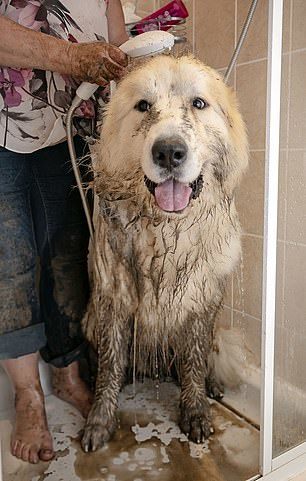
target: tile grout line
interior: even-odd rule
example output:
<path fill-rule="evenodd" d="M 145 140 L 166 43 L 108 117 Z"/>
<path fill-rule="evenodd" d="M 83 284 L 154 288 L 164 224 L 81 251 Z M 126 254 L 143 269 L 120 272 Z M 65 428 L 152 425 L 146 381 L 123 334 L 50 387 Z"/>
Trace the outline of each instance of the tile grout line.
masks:
<path fill-rule="evenodd" d="M 289 27 L 289 54 L 288 77 L 288 89 L 287 110 L 286 135 L 285 143 L 286 147 L 285 160 L 285 166 L 284 173 L 285 177 L 284 208 L 284 233 L 283 231 L 284 239 L 283 250 L 282 255 L 283 259 L 283 263 L 281 275 L 282 286 L 281 287 L 281 324 L 285 323 L 284 322 L 285 316 L 285 308 L 286 278 L 286 261 L 287 257 L 286 253 L 287 241 L 287 231 L 288 209 L 288 176 L 289 148 L 290 122 L 291 89 L 291 81 L 292 59 L 292 41 L 293 9 L 293 0 L 290 0 Z M 279 241 L 280 245 L 283 244 Z"/>

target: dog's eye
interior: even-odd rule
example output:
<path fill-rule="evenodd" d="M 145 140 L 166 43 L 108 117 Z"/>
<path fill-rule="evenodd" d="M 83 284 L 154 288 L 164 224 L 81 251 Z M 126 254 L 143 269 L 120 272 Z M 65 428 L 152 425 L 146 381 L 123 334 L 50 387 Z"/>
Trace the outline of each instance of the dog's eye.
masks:
<path fill-rule="evenodd" d="M 151 104 L 145 100 L 141 100 L 136 104 L 135 108 L 139 111 L 141 112 L 145 112 L 147 111 L 151 108 Z"/>
<path fill-rule="evenodd" d="M 195 98 L 193 101 L 193 107 L 194 107 L 200 110 L 203 109 L 208 106 L 208 103 L 201 98 Z"/>

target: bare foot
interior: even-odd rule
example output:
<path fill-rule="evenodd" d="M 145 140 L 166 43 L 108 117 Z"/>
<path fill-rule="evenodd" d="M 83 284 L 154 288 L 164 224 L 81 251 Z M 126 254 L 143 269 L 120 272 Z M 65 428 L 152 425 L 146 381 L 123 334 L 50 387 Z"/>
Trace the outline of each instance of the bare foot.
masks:
<path fill-rule="evenodd" d="M 54 453 L 52 443 L 52 439 L 48 427 L 45 410 L 44 401 L 44 396 L 40 386 L 33 386 L 25 388 L 16 389 L 15 404 L 16 413 L 15 426 L 13 430 L 11 441 L 11 451 L 14 456 L 27 462 L 36 464 L 40 460 L 49 461 L 54 457 Z"/>
<path fill-rule="evenodd" d="M 59 368 L 52 367 L 52 379 L 53 391 L 56 396 L 77 408 L 84 418 L 87 418 L 89 412 L 93 401 L 93 395 L 85 383 L 80 377 L 78 363 L 75 361 L 67 367 Z"/>

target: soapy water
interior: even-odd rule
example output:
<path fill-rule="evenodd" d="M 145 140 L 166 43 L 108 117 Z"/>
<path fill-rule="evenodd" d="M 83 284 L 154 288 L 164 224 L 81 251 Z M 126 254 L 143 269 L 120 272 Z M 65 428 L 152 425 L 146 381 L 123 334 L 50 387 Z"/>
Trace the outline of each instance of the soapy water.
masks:
<path fill-rule="evenodd" d="M 111 441 L 95 453 L 84 453 L 80 446 L 80 438 L 84 420 L 72 407 L 51 395 L 47 400 L 48 418 L 56 453 L 56 458 L 49 463 L 40 463 L 36 466 L 29 465 L 10 456 L 4 466 L 10 470 L 5 472 L 4 481 L 57 481 L 61 480 L 70 481 L 174 481 L 188 481 L 192 480 L 203 481 L 243 481 L 257 473 L 258 432 L 215 402 L 212 402 L 212 411 L 215 430 L 215 435 L 204 443 L 199 445 L 189 442 L 186 436 L 180 432 L 177 424 L 179 412 L 179 401 L 180 389 L 173 383 L 160 383 L 160 397 L 157 401 L 153 380 L 135 384 L 136 394 L 133 398 L 133 385 L 126 386 L 120 394 L 119 409 L 120 427 Z M 9 432 L 7 432 L 5 453 L 9 448 Z"/>
<path fill-rule="evenodd" d="M 142 427 L 137 421 L 137 414 L 135 417 L 135 424 L 130 428 L 135 435 L 135 440 L 140 443 L 156 438 L 165 446 L 169 446 L 173 440 L 177 440 L 183 443 L 189 443 L 190 456 L 194 458 L 201 458 L 204 454 L 209 452 L 209 439 L 202 443 L 196 444 L 188 440 L 187 436 L 181 432 L 177 422 L 179 388 L 172 383 L 158 383 L 158 397 L 156 394 L 156 386 L 155 381 L 155 397 L 154 392 L 151 388 L 152 383 L 148 382 L 131 386 L 127 386 L 125 389 L 126 396 L 124 400 L 124 404 L 119 402 L 119 408 L 136 413 L 145 409 L 150 418 L 154 420 Z M 129 397 L 129 392 L 132 388 L 133 396 Z M 162 453 L 165 460 L 165 447 Z"/>

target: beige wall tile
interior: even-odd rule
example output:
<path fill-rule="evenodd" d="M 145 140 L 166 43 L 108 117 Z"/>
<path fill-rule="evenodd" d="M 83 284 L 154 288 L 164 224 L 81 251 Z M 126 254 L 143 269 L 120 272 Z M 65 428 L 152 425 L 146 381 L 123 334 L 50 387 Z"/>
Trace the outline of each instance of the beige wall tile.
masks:
<path fill-rule="evenodd" d="M 306 246 L 291 245 L 287 243 L 286 247 L 285 268 L 285 280 L 284 313 L 284 325 L 298 336 L 300 335 L 306 337 L 305 321 L 306 317 L 306 297 L 305 293 L 306 277 Z M 304 356 L 305 354 L 305 343 L 304 348 Z"/>
<path fill-rule="evenodd" d="M 291 0 L 284 0 L 283 7 L 283 43 L 282 47 L 283 49 L 283 53 L 287 53 L 289 51 L 290 47 L 291 24 L 290 12 L 291 8 Z"/>
<path fill-rule="evenodd" d="M 282 59 L 282 72 L 281 95 L 281 107 L 280 130 L 280 148 L 287 148 L 288 144 L 288 136 L 289 102 L 289 73 L 290 59 L 289 54 L 283 54 Z"/>
<path fill-rule="evenodd" d="M 232 316 L 231 311 L 232 310 L 225 306 L 224 307 L 224 308 L 220 310 L 218 317 L 217 315 L 216 325 L 219 327 L 230 328 L 232 325 L 231 320 Z"/>
<path fill-rule="evenodd" d="M 306 91 L 305 87 L 306 71 L 306 51 L 301 52 L 292 53 L 291 74 L 290 99 L 289 126 L 289 148 L 306 148 Z"/>
<path fill-rule="evenodd" d="M 267 63 L 265 60 L 236 67 L 236 85 L 238 97 L 241 106 L 241 110 L 248 129 L 250 148 L 253 149 L 265 149 L 265 129 L 266 107 L 266 89 L 267 67 Z"/>
<path fill-rule="evenodd" d="M 157 3 L 155 0 L 137 0 L 136 2 L 137 10 L 136 8 L 136 13 L 142 17 L 147 15 L 151 13 L 156 9 Z"/>
<path fill-rule="evenodd" d="M 223 68 L 227 66 L 230 60 L 234 48 L 235 36 L 235 0 L 195 0 L 195 51 L 197 56 L 205 63 L 215 68 Z"/>
<path fill-rule="evenodd" d="M 279 160 L 279 178 L 278 187 L 279 185 L 278 192 L 278 239 L 285 240 L 286 236 L 286 229 L 287 207 L 287 170 L 288 164 L 287 157 L 287 153 L 285 150 L 281 150 Z"/>
<path fill-rule="evenodd" d="M 242 336 L 247 348 L 252 354 L 251 358 L 255 365 L 260 366 L 261 360 L 261 334 L 262 324 L 260 320 L 255 319 L 251 317 L 246 314 L 243 315 L 242 313 L 234 311 L 233 320 L 233 327 L 238 329 L 242 334 Z"/>
<path fill-rule="evenodd" d="M 301 312 L 306 306 L 306 301 L 301 303 L 301 292 L 305 290 L 305 279 L 303 279 L 303 271 L 306 265 L 302 258 L 306 251 L 300 250 L 282 241 L 278 242 L 277 263 L 277 291 L 276 314 L 275 366 L 276 376 L 300 388 L 306 389 L 306 378 L 304 374 L 306 337 L 305 324 L 306 309 Z M 280 396 L 283 394 L 278 387 L 279 393 L 276 391 L 277 403 L 278 410 L 281 402 Z M 297 273 L 298 278 L 296 286 L 294 280 Z M 296 307 L 301 308 L 300 312 L 297 314 Z"/>
<path fill-rule="evenodd" d="M 194 35 L 193 37 L 194 31 L 194 27 L 193 23 L 194 19 L 194 6 L 195 0 L 185 0 L 184 3 L 186 6 L 189 13 L 189 16 L 186 20 L 186 26 L 187 38 L 189 45 L 191 45 L 193 50 L 194 48 Z"/>
<path fill-rule="evenodd" d="M 242 238 L 242 246 L 243 256 L 242 269 L 237 269 L 237 275 L 234 276 L 234 295 L 233 304 L 235 309 L 239 311 L 244 312 L 249 315 L 261 319 L 262 307 L 262 270 L 263 248 L 263 242 L 262 238 L 245 235 Z"/>
<path fill-rule="evenodd" d="M 306 4 L 305 0 L 293 0 L 292 7 L 293 5 L 292 20 L 292 48 L 293 50 L 297 49 L 306 48 L 306 30 L 305 26 L 306 12 Z"/>
<path fill-rule="evenodd" d="M 259 0 L 252 22 L 249 28 L 248 34 L 239 56 L 238 63 L 244 62 L 267 57 L 268 22 L 268 7 L 269 3 L 268 0 Z M 238 0 L 237 5 L 237 33 L 238 39 L 240 34 L 248 12 L 251 4 L 251 0 Z"/>
<path fill-rule="evenodd" d="M 265 174 L 264 170 L 265 162 L 265 152 L 251 152 L 250 155 L 249 168 L 242 180 L 241 184 L 236 195 L 236 204 L 239 216 L 244 232 L 252 234 L 263 235 L 264 196 L 264 178 Z"/>
<path fill-rule="evenodd" d="M 275 362 L 276 376 L 296 386 L 301 389 L 306 389 L 305 364 L 305 360 L 306 332 L 305 328 L 306 308 L 305 289 L 306 281 L 306 247 L 301 246 L 291 245 L 282 241 L 278 243 L 277 268 L 277 291 L 276 314 L 276 329 Z"/>
<path fill-rule="evenodd" d="M 287 211 L 286 234 L 286 240 L 306 244 L 306 151 L 294 151 L 289 153 L 287 179 Z M 305 277 L 304 288 L 306 284 L 306 270 L 305 273 Z M 306 318 L 306 310 L 305 312 L 305 320 Z"/>
<path fill-rule="evenodd" d="M 302 390 L 306 390 L 305 361 L 305 354 L 306 336 L 301 332 L 297 333 L 290 328 L 280 328 L 276 329 L 275 360 L 275 368 L 276 376 L 284 380 Z"/>
<path fill-rule="evenodd" d="M 280 329 L 284 327 L 284 310 L 285 300 L 284 302 L 285 294 L 284 272 L 285 252 L 285 241 L 277 241 L 277 259 L 276 282 L 276 328 Z"/>

